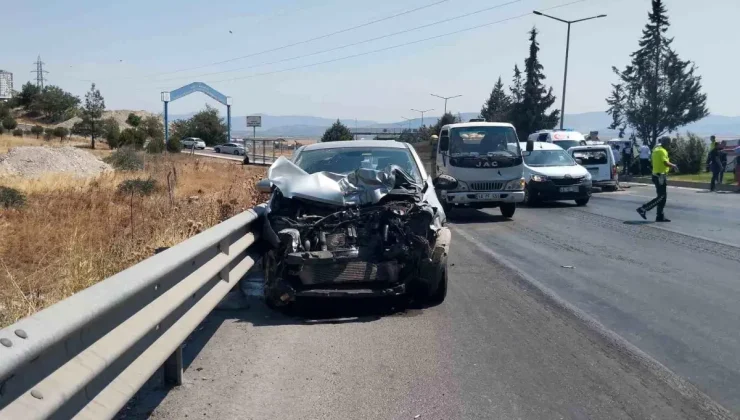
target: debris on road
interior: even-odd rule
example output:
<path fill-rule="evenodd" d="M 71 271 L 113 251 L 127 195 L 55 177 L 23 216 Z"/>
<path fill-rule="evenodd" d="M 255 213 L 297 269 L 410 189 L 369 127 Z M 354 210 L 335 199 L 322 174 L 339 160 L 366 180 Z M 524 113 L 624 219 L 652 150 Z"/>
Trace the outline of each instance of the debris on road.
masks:
<path fill-rule="evenodd" d="M 563 265 L 560 267 L 569 269 L 573 269 L 576 267 L 568 265 L 567 265 Z"/>

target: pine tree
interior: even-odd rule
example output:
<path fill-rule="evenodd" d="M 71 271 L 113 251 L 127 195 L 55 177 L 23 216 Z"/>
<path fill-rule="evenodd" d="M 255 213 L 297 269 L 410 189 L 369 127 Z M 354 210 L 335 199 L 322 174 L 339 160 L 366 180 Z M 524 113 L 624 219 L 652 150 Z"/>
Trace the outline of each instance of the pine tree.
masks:
<path fill-rule="evenodd" d="M 613 88 L 611 95 L 605 100 L 609 106 L 606 112 L 612 116 L 612 122 L 609 127 L 611 129 L 619 129 L 619 138 L 624 138 L 626 127 L 626 119 L 624 113 L 624 107 L 625 97 L 623 87 L 617 84 L 612 84 Z"/>
<path fill-rule="evenodd" d="M 625 96 L 622 108 L 626 123 L 634 129 L 638 136 L 652 147 L 656 144 L 658 138 L 669 132 L 675 131 L 680 127 L 696 121 L 708 115 L 706 104 L 707 96 L 701 92 L 701 77 L 695 74 L 695 65 L 690 61 L 682 61 L 671 47 L 673 39 L 666 36 L 670 23 L 662 0 L 652 0 L 652 9 L 648 16 L 649 20 L 643 31 L 638 50 L 631 54 L 631 63 L 621 72 L 614 67 L 615 73 L 619 76 Z"/>
<path fill-rule="evenodd" d="M 338 120 L 331 126 L 331 127 L 327 129 L 321 139 L 321 142 L 341 141 L 348 140 L 353 140 L 353 136 L 348 128 Z"/>
<path fill-rule="evenodd" d="M 100 137 L 102 133 L 102 127 L 101 120 L 105 105 L 104 99 L 94 83 L 93 83 L 90 90 L 85 97 L 85 103 L 82 112 L 82 120 L 79 124 L 83 125 L 78 127 L 78 131 L 87 131 L 91 136 L 91 148 L 95 150 L 95 141 L 96 137 Z"/>
<path fill-rule="evenodd" d="M 479 116 L 489 122 L 508 122 L 511 104 L 511 100 L 505 92 L 501 77 L 499 77 L 497 82 L 494 87 L 489 98 L 482 108 Z"/>
<path fill-rule="evenodd" d="M 514 104 L 521 103 L 523 95 L 523 86 L 522 75 L 520 70 L 516 64 L 514 70 L 514 75 L 512 81 L 512 86 L 509 88 L 511 93 L 511 99 Z"/>
<path fill-rule="evenodd" d="M 548 109 L 554 104 L 556 99 L 552 92 L 552 88 L 547 88 L 544 84 L 545 77 L 543 73 L 544 68 L 538 59 L 539 45 L 536 39 L 538 32 L 534 27 L 530 32 L 530 42 L 529 55 L 525 61 L 525 74 L 523 86 L 518 89 L 517 84 L 521 77 L 517 75 L 518 68 L 515 67 L 514 85 L 512 89 L 513 96 L 521 93 L 521 98 L 518 102 L 515 98 L 510 118 L 516 129 L 520 139 L 526 139 L 529 134 L 542 129 L 549 129 L 555 127 L 559 119 L 560 111 L 555 110 L 548 113 Z"/>

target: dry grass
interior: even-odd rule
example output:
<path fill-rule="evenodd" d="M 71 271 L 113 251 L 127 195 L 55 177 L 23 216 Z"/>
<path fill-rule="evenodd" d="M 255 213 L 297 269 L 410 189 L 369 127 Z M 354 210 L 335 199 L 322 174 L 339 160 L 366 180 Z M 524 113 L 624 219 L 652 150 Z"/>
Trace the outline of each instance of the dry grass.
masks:
<path fill-rule="evenodd" d="M 254 183 L 265 173 L 263 168 L 245 167 L 233 162 L 185 155 L 149 156 L 144 170 L 137 173 L 118 173 L 106 175 L 93 180 L 83 180 L 52 175 L 34 180 L 4 177 L 0 181 L 1 185 L 17 188 L 27 194 L 27 205 L 20 209 L 0 209 L 0 327 L 7 325 L 114 274 L 152 255 L 156 248 L 174 245 L 259 202 Z M 122 180 L 149 177 L 155 178 L 160 188 L 150 197 L 122 196 L 115 191 Z M 168 178 L 174 186 L 170 192 Z"/>

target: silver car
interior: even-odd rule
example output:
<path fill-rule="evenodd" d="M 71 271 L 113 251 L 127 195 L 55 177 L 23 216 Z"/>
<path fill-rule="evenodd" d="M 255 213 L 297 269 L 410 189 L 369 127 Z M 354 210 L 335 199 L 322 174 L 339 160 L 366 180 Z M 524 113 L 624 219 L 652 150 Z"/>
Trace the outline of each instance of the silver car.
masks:
<path fill-rule="evenodd" d="M 258 190 L 271 194 L 267 219 L 262 233 L 271 247 L 265 256 L 265 298 L 272 307 L 286 306 L 303 297 L 361 297 L 411 295 L 414 299 L 432 305 L 441 304 L 447 293 L 447 258 L 451 237 L 450 230 L 445 226 L 446 216 L 435 192 L 435 187 L 415 151 L 409 144 L 392 141 L 339 141 L 308 145 L 297 149 L 291 161 L 280 156 L 268 171 L 268 177 L 258 183 Z"/>
<path fill-rule="evenodd" d="M 204 141 L 198 138 L 190 137 L 189 137 L 182 140 L 181 143 L 184 149 L 196 149 L 203 150 L 207 147 Z"/>
<path fill-rule="evenodd" d="M 228 144 L 219 145 L 214 147 L 214 151 L 217 153 L 231 154 L 236 155 L 246 155 L 246 148 L 242 145 L 235 143 L 226 143 Z"/>

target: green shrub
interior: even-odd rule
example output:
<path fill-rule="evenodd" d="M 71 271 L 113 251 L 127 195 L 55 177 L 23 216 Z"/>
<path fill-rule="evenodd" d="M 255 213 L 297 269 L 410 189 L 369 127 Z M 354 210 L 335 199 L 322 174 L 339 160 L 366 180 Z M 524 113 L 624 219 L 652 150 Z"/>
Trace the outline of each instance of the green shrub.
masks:
<path fill-rule="evenodd" d="M 151 138 L 145 148 L 147 153 L 154 154 L 159 154 L 165 151 L 165 146 L 164 141 L 160 138 Z"/>
<path fill-rule="evenodd" d="M 4 134 L 4 130 L 5 131 L 1 123 L 0 126 L 0 134 Z"/>
<path fill-rule="evenodd" d="M 109 156 L 104 159 L 105 162 L 111 165 L 114 169 L 122 171 L 131 171 L 142 170 L 144 167 L 144 161 L 141 155 L 132 148 L 130 147 L 123 147 L 115 151 Z"/>
<path fill-rule="evenodd" d="M 46 141 L 50 141 L 53 137 L 53 135 L 51 133 L 47 132 L 45 132 L 43 136 L 44 140 Z"/>
<path fill-rule="evenodd" d="M 8 187 L 0 186 L 0 206 L 7 208 L 19 208 L 25 205 L 26 201 L 25 195 L 20 191 L 16 189 Z"/>
<path fill-rule="evenodd" d="M 120 183 L 117 188 L 118 193 L 126 195 L 132 195 L 137 194 L 141 196 L 149 196 L 157 190 L 157 184 L 155 180 L 151 178 L 147 179 L 134 179 L 126 180 Z"/>
<path fill-rule="evenodd" d="M 695 174 L 701 172 L 705 164 L 707 152 L 706 146 L 701 138 L 691 133 L 684 137 L 679 136 L 672 140 L 669 150 L 669 156 L 671 161 L 678 166 L 679 172 L 687 174 Z"/>
<path fill-rule="evenodd" d="M 2 119 L 2 125 L 5 129 L 9 130 L 13 130 L 17 128 L 17 121 L 9 115 Z"/>
<path fill-rule="evenodd" d="M 44 128 L 43 127 L 39 125 L 36 125 L 31 128 L 31 133 L 36 136 L 37 140 L 44 132 Z"/>
<path fill-rule="evenodd" d="M 60 139 L 61 142 L 65 137 L 69 135 L 69 131 L 67 128 L 63 127 L 55 127 L 52 132 L 53 136 L 61 138 Z"/>
<path fill-rule="evenodd" d="M 183 147 L 181 142 L 179 138 L 170 138 L 168 143 L 167 146 L 167 151 L 173 153 L 179 153 L 182 151 Z"/>
<path fill-rule="evenodd" d="M 23 133 L 24 134 L 22 129 L 16 128 L 18 129 L 13 130 L 12 134 L 16 137 L 23 137 Z"/>

